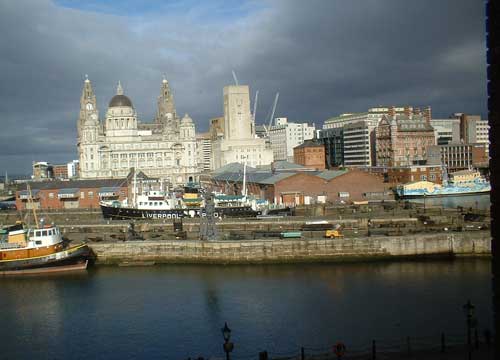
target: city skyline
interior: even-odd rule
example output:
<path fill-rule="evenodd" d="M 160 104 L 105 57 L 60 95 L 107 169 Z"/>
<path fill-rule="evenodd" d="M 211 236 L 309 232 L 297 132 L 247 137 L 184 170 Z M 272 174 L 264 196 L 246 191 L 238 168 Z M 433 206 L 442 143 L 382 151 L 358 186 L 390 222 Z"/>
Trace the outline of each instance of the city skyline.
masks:
<path fill-rule="evenodd" d="M 32 160 L 68 161 L 76 157 L 76 125 L 81 87 L 86 73 L 94 83 L 101 119 L 120 79 L 126 94 L 131 98 L 142 121 L 152 121 L 154 105 L 163 74 L 169 79 L 180 114 L 189 113 L 200 132 L 207 131 L 209 118 L 222 115 L 222 87 L 233 83 L 231 71 L 235 70 L 240 83 L 250 85 L 252 102 L 255 91 L 260 90 L 256 124 L 265 122 L 276 91 L 281 92 L 276 116 L 284 116 L 294 121 L 315 123 L 319 127 L 327 118 L 346 112 L 358 112 L 377 105 L 408 104 L 432 106 L 434 118 L 443 118 L 454 112 L 486 114 L 484 4 L 476 1 L 444 1 L 437 4 L 431 1 L 403 4 L 393 1 L 353 3 L 337 2 L 316 2 L 311 5 L 285 1 L 249 1 L 237 5 L 228 1 L 217 1 L 195 6 L 193 1 L 148 2 L 147 6 L 138 1 L 115 2 L 35 1 L 15 2 L 1 1 L 2 51 L 0 59 L 4 81 L 0 85 L 3 132 L 0 136 L 0 171 L 29 172 Z"/>

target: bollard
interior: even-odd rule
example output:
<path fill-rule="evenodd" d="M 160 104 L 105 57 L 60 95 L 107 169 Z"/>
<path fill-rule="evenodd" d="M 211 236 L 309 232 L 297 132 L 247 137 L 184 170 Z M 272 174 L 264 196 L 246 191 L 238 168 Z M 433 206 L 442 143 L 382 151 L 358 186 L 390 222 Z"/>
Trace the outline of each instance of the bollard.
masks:
<path fill-rule="evenodd" d="M 305 352 L 304 347 L 301 347 L 301 360 L 305 360 Z"/>
<path fill-rule="evenodd" d="M 372 342 L 372 360 L 376 360 L 376 342 L 374 339 Z"/>
<path fill-rule="evenodd" d="M 441 334 L 441 352 L 444 353 L 445 351 L 445 336 L 444 332 L 442 333 Z"/>

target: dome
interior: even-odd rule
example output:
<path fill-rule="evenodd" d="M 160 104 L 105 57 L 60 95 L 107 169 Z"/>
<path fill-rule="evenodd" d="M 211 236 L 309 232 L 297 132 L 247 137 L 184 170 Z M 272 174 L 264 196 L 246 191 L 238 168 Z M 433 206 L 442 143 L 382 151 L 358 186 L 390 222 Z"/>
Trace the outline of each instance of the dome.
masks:
<path fill-rule="evenodd" d="M 127 107 L 133 107 L 131 100 L 126 96 L 121 94 L 117 95 L 115 95 L 111 100 L 109 104 L 109 107 L 118 107 L 122 106 Z"/>
<path fill-rule="evenodd" d="M 189 124 L 193 123 L 193 121 L 191 117 L 186 113 L 182 119 L 181 122 L 184 124 Z"/>

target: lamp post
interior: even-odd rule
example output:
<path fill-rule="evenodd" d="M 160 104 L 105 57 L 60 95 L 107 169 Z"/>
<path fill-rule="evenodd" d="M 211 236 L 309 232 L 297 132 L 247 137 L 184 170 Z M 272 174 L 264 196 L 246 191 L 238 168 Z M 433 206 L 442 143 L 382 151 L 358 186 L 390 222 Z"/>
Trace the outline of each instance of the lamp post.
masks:
<path fill-rule="evenodd" d="M 227 324 L 227 322 L 225 322 L 224 328 L 221 329 L 223 335 L 224 341 L 223 347 L 224 351 L 226 354 L 226 360 L 230 360 L 230 351 L 231 353 L 235 345 L 231 342 L 230 341 L 231 331 Z"/>
<path fill-rule="evenodd" d="M 466 304 L 463 306 L 464 312 L 466 316 L 467 336 L 468 354 L 468 359 L 470 360 L 471 358 L 472 345 L 471 332 L 473 324 L 473 318 L 474 308 L 475 308 L 472 304 L 470 300 L 468 300 Z"/>

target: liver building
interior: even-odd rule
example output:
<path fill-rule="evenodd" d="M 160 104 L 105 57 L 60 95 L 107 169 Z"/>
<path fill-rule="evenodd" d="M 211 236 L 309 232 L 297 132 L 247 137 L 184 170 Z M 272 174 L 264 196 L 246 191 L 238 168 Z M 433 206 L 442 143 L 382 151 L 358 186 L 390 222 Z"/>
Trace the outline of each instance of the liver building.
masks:
<path fill-rule="evenodd" d="M 157 103 L 157 113 L 153 123 L 142 123 L 138 120 L 137 113 L 128 97 L 123 94 L 123 88 L 119 82 L 116 94 L 109 103 L 104 121 L 100 121 L 95 97 L 90 80 L 86 77 L 80 102 L 80 113 L 78 123 L 78 147 L 80 166 L 80 178 L 84 179 L 107 178 L 124 178 L 129 174 L 131 167 L 143 172 L 148 176 L 160 178 L 172 184 L 182 184 L 188 181 L 197 180 L 198 173 L 196 151 L 195 126 L 192 119 L 186 114 L 181 120 L 177 115 L 172 94 L 167 80 L 163 79 Z"/>

